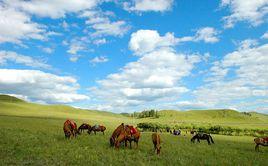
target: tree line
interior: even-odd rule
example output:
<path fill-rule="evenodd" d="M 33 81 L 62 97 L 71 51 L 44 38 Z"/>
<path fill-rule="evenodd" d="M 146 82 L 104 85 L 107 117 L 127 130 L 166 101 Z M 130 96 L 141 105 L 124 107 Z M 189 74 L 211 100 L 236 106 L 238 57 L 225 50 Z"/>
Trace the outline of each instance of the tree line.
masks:
<path fill-rule="evenodd" d="M 187 125 L 179 125 L 171 126 L 166 124 L 154 123 L 141 123 L 137 124 L 137 127 L 143 131 L 165 131 L 169 132 L 172 129 L 179 130 L 177 129 L 188 131 L 192 131 L 208 133 L 213 134 L 228 135 L 232 136 L 233 135 L 240 135 L 257 136 L 261 136 L 268 135 L 268 130 L 260 129 L 250 129 L 246 128 L 244 129 L 227 126 L 214 125 L 214 126 L 207 126 Z"/>

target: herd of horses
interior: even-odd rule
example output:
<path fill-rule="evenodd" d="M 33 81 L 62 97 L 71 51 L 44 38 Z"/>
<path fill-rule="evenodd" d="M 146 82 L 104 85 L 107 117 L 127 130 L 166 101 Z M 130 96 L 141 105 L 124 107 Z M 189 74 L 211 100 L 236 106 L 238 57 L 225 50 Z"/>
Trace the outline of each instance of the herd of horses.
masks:
<path fill-rule="evenodd" d="M 127 147 L 129 142 L 130 148 L 132 148 L 132 142 L 136 142 L 136 148 L 138 148 L 138 146 L 139 140 L 141 135 L 139 130 L 133 126 L 131 125 L 126 125 L 122 123 L 114 130 L 109 140 L 110 144 L 111 147 L 115 147 L 117 150 L 122 144 L 126 147 Z M 92 130 L 96 136 L 96 132 L 102 132 L 104 136 L 104 132 L 106 129 L 106 127 L 101 125 L 97 125 L 91 126 L 88 124 L 84 123 L 79 127 L 77 129 L 77 124 L 72 120 L 66 120 L 63 127 L 64 133 L 66 138 L 73 138 L 82 133 L 83 133 L 86 129 L 88 134 L 91 134 Z M 202 133 L 197 133 L 195 134 L 191 132 L 190 133 L 195 135 L 191 138 L 191 142 L 195 142 L 196 139 L 200 144 L 200 140 L 206 140 L 209 146 L 212 142 L 214 145 L 214 140 L 210 134 Z M 154 150 L 160 155 L 161 143 L 160 137 L 159 133 L 155 132 L 152 135 L 152 141 L 154 146 Z M 263 137 L 265 138 L 255 138 L 254 141 L 256 145 L 254 150 L 258 151 L 260 145 L 264 146 L 268 146 L 268 137 Z M 176 135 L 180 135 L 180 130 L 178 131 L 174 130 L 172 134 Z"/>

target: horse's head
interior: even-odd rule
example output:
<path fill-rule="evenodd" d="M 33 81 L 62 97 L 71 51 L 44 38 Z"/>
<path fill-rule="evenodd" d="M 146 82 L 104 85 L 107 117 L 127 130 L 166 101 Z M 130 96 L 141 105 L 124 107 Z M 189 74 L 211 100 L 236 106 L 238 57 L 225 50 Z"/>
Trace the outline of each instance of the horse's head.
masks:
<path fill-rule="evenodd" d="M 157 154 L 159 155 L 160 154 L 161 146 L 160 145 L 156 145 Z"/>
<path fill-rule="evenodd" d="M 92 128 L 91 126 L 88 126 L 88 130 L 87 133 L 90 134 L 91 134 Z"/>

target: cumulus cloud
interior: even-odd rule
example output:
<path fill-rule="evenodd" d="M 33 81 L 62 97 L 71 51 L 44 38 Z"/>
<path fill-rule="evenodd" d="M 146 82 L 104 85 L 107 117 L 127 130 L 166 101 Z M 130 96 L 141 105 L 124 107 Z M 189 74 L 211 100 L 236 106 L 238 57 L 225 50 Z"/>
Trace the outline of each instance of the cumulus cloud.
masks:
<path fill-rule="evenodd" d="M 157 12 L 162 12 L 166 11 L 171 10 L 173 4 L 173 0 L 130 0 L 132 1 L 124 2 L 123 5 L 124 9 L 129 11 L 144 12 L 152 11 Z"/>
<path fill-rule="evenodd" d="M 8 8 L 1 4 L 1 1 L 0 3 L 0 44 L 6 42 L 21 44 L 21 40 L 24 39 L 33 39 L 44 40 L 46 31 L 44 26 L 37 23 L 32 22 L 31 18 L 29 15 L 22 12 L 16 10 L 12 8 Z"/>
<path fill-rule="evenodd" d="M 174 36 L 175 35 L 171 33 L 167 33 L 163 36 L 160 36 L 157 31 L 151 30 L 139 30 L 131 35 L 131 39 L 129 43 L 129 48 L 137 55 L 141 55 L 143 54 L 159 48 L 168 47 L 173 46 L 179 43 L 186 42 L 194 42 L 203 41 L 207 43 L 214 43 L 219 41 L 218 37 L 216 36 L 220 33 L 211 27 L 205 27 L 197 30 L 195 35 L 193 36 L 189 36 L 178 38 Z"/>
<path fill-rule="evenodd" d="M 221 2 L 221 6 L 224 7 L 228 7 L 231 13 L 231 15 L 223 17 L 223 19 L 225 23 L 224 27 L 227 28 L 232 28 L 235 24 L 236 23 L 242 21 L 246 21 L 250 23 L 251 25 L 256 26 L 264 22 L 265 20 L 265 16 L 267 15 L 268 11 L 268 0 L 259 0 L 255 1 L 251 0 L 222 0 Z"/>
<path fill-rule="evenodd" d="M 22 55 L 15 53 L 17 52 L 7 51 L 0 51 L 0 65 L 4 65 L 9 62 L 17 63 L 18 64 L 22 64 L 26 66 L 34 67 L 38 68 L 51 69 L 52 67 L 44 62 L 40 60 L 35 59 L 29 56 Z"/>
<path fill-rule="evenodd" d="M 224 56 L 224 58 L 213 65 L 210 69 L 211 73 L 205 85 L 198 88 L 194 93 L 198 100 L 206 103 L 211 106 L 217 106 L 226 107 L 236 105 L 233 103 L 239 103 L 248 100 L 250 100 L 252 104 L 250 108 L 255 108 L 258 106 L 253 104 L 255 100 L 262 99 L 267 99 L 268 93 L 268 57 L 266 56 L 268 53 L 268 44 L 258 46 L 254 45 L 244 47 L 235 51 Z"/>
<path fill-rule="evenodd" d="M 91 9 L 95 7 L 99 2 L 99 0 L 67 0 L 69 1 L 61 0 L 52 0 L 54 1 L 46 0 L 41 0 L 43 1 L 35 0 L 24 1 L 18 0 L 4 0 L 4 3 L 9 6 L 21 10 L 30 14 L 36 15 L 42 17 L 49 17 L 54 19 L 58 18 L 65 17 L 67 13 L 76 13 L 87 9 Z"/>
<path fill-rule="evenodd" d="M 194 64 L 200 61 L 199 55 L 186 55 L 177 53 L 172 47 L 170 43 L 170 38 L 165 36 L 160 36 L 155 30 L 151 33 L 153 34 L 161 39 L 157 45 L 158 47 L 153 46 L 145 52 L 142 55 L 136 62 L 131 62 L 125 65 L 118 73 L 110 74 L 104 79 L 97 81 L 98 85 L 97 87 L 91 87 L 89 90 L 96 98 L 105 100 L 106 105 L 120 108 L 136 106 L 143 104 L 147 105 L 157 101 L 172 100 L 177 99 L 182 94 L 188 91 L 188 89 L 180 83 L 181 79 L 189 75 L 194 67 Z M 149 41 L 146 37 L 150 38 L 150 35 L 145 35 L 144 41 Z M 132 35 L 130 42 L 131 43 L 136 36 L 137 35 Z M 134 49 L 135 52 L 140 49 Z"/>
<path fill-rule="evenodd" d="M 37 70 L 24 70 L 4 69 L 0 69 L 0 91 L 5 94 L 11 94 L 24 97 L 31 101 L 35 101 L 47 103 L 71 103 L 83 100 L 89 99 L 89 97 L 81 94 L 78 94 L 77 91 L 79 89 L 79 85 L 76 79 L 72 77 L 64 76 L 58 76 L 53 74 L 47 73 Z"/>

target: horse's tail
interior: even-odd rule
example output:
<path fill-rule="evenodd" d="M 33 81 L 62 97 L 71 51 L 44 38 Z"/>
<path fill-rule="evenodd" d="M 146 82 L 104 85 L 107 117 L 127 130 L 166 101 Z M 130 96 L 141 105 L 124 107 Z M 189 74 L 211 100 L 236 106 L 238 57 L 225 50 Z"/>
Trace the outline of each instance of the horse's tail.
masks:
<path fill-rule="evenodd" d="M 210 134 L 209 137 L 212 143 L 214 144 L 214 142 Z"/>

